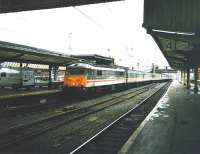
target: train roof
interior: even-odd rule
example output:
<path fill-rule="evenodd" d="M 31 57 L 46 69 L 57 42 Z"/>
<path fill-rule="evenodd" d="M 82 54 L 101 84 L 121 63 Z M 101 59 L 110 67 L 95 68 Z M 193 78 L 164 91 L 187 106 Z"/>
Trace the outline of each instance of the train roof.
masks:
<path fill-rule="evenodd" d="M 90 64 L 82 63 L 74 63 L 76 64 L 72 64 L 67 67 L 71 68 L 69 67 L 74 68 L 75 67 L 82 68 L 93 69 L 98 70 L 102 70 L 117 71 L 123 72 L 126 70 L 124 69 L 119 68 L 115 67 L 117 68 L 113 68 L 106 66 L 95 66 Z"/>

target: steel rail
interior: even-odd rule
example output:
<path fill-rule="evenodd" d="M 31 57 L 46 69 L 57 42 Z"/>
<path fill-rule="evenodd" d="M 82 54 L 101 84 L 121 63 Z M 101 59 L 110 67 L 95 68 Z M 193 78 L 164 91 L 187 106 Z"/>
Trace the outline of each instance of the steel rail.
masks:
<path fill-rule="evenodd" d="M 93 111 L 89 111 L 88 113 L 81 114 L 74 118 L 66 120 L 64 119 L 57 123 L 51 124 L 43 129 L 40 129 L 34 132 L 34 131 L 30 133 L 23 135 L 17 136 L 16 138 L 16 132 L 26 132 L 30 127 L 35 125 L 40 124 L 43 122 L 48 122 L 51 120 L 56 120 L 54 119 L 62 116 L 62 117 L 66 115 L 66 114 L 58 115 L 58 116 L 43 120 L 36 123 L 31 124 L 27 126 L 22 126 L 18 128 L 12 130 L 5 134 L 0 135 L 1 139 L 0 143 L 0 149 L 10 146 L 16 143 L 22 142 L 24 140 L 38 135 L 46 132 L 57 128 L 63 125 L 74 121 L 84 117 L 101 111 L 109 107 L 117 104 L 124 101 L 124 99 L 118 101 L 103 107 L 103 108 L 98 109 Z M 149 90 L 150 87 L 153 87 L 155 86 L 155 84 L 148 85 L 149 87 L 141 88 L 140 89 L 133 92 L 131 92 L 135 94 L 131 96 L 129 98 L 125 98 L 126 100 L 134 97 Z M 118 98 L 124 96 L 124 94 L 119 96 L 118 97 L 109 99 L 110 101 L 114 99 L 120 99 Z M 76 113 L 78 111 L 83 111 L 86 109 L 88 109 L 88 107 L 84 108 L 85 109 L 80 108 L 79 110 L 75 110 Z M 11 137 L 11 139 L 7 138 L 9 136 L 12 136 L 12 133 L 14 137 L 13 138 Z M 104 103 L 108 103 L 108 101 L 103 101 Z M 97 105 L 102 105 L 102 103 L 98 103 Z M 138 95 L 134 93 L 137 92 L 139 91 Z M 92 106 L 92 107 L 96 107 L 96 105 L 93 105 Z M 3 138 L 5 138 L 6 139 L 2 141 Z M 125 96 L 129 94 L 130 93 L 126 94 L 125 95 Z M 73 112 L 69 112 L 71 113 L 75 112 L 74 111 Z M 143 90 L 145 91 L 140 91 Z M 70 113 L 66 113 L 68 114 Z M 57 120 L 59 120 L 58 118 Z M 7 140 L 9 141 L 6 141 Z"/>
<path fill-rule="evenodd" d="M 96 139 L 110 129 L 112 128 L 110 127 L 112 127 L 118 123 L 123 119 L 133 112 L 145 103 L 151 98 L 159 92 L 162 90 L 160 89 L 162 89 L 168 85 L 170 83 L 166 83 L 165 85 L 161 87 L 155 92 L 143 100 L 138 104 L 135 106 L 130 110 L 118 118 L 107 126 L 92 137 L 78 147 L 71 151 L 70 154 L 81 153 L 82 149 L 84 152 L 84 148 L 88 148 L 86 147 L 93 142 L 95 142 Z"/>

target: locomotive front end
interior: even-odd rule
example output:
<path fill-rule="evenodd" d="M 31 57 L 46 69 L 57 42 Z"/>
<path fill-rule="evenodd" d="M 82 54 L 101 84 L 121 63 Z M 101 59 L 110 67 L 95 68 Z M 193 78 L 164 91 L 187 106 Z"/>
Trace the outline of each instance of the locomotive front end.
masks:
<path fill-rule="evenodd" d="M 64 86 L 65 88 L 82 89 L 87 87 L 88 85 L 88 78 L 90 77 L 88 73 L 88 67 L 90 67 L 86 64 L 79 63 L 75 64 L 72 64 L 69 66 L 67 68 L 64 79 Z"/>
<path fill-rule="evenodd" d="M 64 85 L 65 87 L 74 88 L 85 88 L 87 85 L 87 76 L 83 75 L 65 75 L 64 80 Z"/>

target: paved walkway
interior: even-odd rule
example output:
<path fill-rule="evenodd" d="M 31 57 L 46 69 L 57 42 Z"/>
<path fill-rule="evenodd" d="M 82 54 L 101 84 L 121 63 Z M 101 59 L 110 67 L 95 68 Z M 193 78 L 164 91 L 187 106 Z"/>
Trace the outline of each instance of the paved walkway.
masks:
<path fill-rule="evenodd" d="M 16 90 L 10 89 L 0 89 L 0 100 L 6 99 L 9 98 L 15 98 L 17 97 L 32 96 L 46 94 L 48 94 L 60 92 L 63 90 L 61 89 L 50 89 L 50 90 L 47 88 L 37 88 L 29 90 L 21 89 Z"/>
<path fill-rule="evenodd" d="M 196 94 L 191 90 L 188 90 L 176 81 L 174 81 L 168 91 L 148 118 L 144 124 L 142 128 L 142 125 L 136 132 L 137 135 L 133 135 L 129 140 L 120 153 L 121 154 L 127 153 L 128 154 L 200 154 L 200 93 Z"/>

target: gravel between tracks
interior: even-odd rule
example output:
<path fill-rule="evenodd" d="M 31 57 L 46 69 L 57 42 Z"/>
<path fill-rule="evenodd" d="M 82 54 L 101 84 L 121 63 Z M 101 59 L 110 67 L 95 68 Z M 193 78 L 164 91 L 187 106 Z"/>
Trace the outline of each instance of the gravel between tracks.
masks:
<path fill-rule="evenodd" d="M 6 149 L 1 151 L 1 153 L 16 154 L 47 154 L 45 153 L 52 154 L 58 154 L 56 153 L 62 154 L 67 153 L 73 148 L 87 139 L 93 135 L 112 121 L 121 115 L 146 97 L 151 93 L 152 93 L 161 86 L 165 83 L 160 84 L 160 85 L 148 92 L 146 92 L 139 97 L 135 97 L 132 99 L 128 100 L 121 104 L 116 105 L 112 107 L 108 108 L 101 112 L 99 112 L 83 118 L 82 119 L 61 127 L 55 130 L 51 131 L 24 143 L 16 146 L 13 146 L 12 149 Z M 93 103 L 97 101 L 95 100 L 87 102 L 89 103 Z M 107 97 L 109 96 L 104 96 Z"/>

